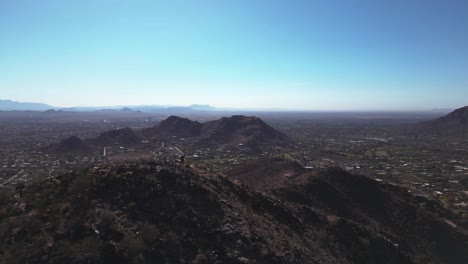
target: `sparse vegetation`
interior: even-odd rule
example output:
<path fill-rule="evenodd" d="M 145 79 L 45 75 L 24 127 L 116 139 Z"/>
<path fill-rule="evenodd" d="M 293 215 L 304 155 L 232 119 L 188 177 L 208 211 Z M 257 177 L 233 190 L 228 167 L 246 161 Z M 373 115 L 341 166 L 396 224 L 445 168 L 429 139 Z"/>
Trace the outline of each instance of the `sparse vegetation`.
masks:
<path fill-rule="evenodd" d="M 88 193 L 93 186 L 93 177 L 92 175 L 84 174 L 79 174 L 75 176 L 68 188 L 68 192 L 72 194 L 84 194 Z"/>
<path fill-rule="evenodd" d="M 40 181 L 27 185 L 5 201 L 3 216 L 0 225 L 0 263 L 114 263 L 118 261 L 125 263 L 183 262 L 188 263 L 247 263 L 252 261 L 267 263 L 308 263 L 312 261 L 329 261 L 331 256 L 339 263 L 367 262 L 372 259 L 378 263 L 387 259 L 397 259 L 399 263 L 412 263 L 419 259 L 436 259 L 440 263 L 450 263 L 453 258 L 468 258 L 462 251 L 464 236 L 444 223 L 439 223 L 432 215 L 439 212 L 446 215 L 445 209 L 432 204 L 430 213 L 419 207 L 406 192 L 392 186 L 380 185 L 364 177 L 352 175 L 338 169 L 320 172 L 311 178 L 307 173 L 313 173 L 297 163 L 277 158 L 273 160 L 266 159 L 245 166 L 246 170 L 237 170 L 238 175 L 245 175 L 238 179 L 251 188 L 234 183 L 228 177 L 216 175 L 207 168 L 191 168 L 182 164 L 138 163 L 90 169 Z M 422 246 L 426 240 L 438 241 L 430 232 L 419 232 L 420 228 L 429 230 L 435 228 L 446 234 L 445 240 L 459 243 L 461 247 L 444 248 L 438 251 L 437 244 Z M 268 178 L 270 183 L 257 192 L 260 183 Z M 245 173 L 256 175 L 249 182 Z M 409 257 L 402 252 L 414 252 Z M 407 241 L 419 241 L 413 245 Z"/>

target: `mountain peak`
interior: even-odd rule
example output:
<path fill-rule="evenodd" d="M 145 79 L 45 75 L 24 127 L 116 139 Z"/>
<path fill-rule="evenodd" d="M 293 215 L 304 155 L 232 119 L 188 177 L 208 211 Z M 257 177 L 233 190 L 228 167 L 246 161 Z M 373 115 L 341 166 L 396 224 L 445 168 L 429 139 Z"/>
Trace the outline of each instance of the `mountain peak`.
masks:
<path fill-rule="evenodd" d="M 202 138 L 206 141 L 210 141 L 219 144 L 244 144 L 255 145 L 260 143 L 279 141 L 277 142 L 285 141 L 289 141 L 288 137 L 267 124 L 260 118 L 253 116 L 234 115 L 232 116 L 223 118 L 205 123 L 202 129 Z"/>
<path fill-rule="evenodd" d="M 170 116 L 163 120 L 158 124 L 153 127 L 145 129 L 141 132 L 147 137 L 166 137 L 170 136 L 189 137 L 199 136 L 202 124 L 198 122 L 189 119 L 176 116 Z"/>

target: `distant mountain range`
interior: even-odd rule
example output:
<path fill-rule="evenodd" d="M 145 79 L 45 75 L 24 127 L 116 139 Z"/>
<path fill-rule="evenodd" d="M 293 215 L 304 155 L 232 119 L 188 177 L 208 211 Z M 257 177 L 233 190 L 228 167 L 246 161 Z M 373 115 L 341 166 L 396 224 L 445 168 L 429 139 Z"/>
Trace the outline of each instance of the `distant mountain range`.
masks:
<path fill-rule="evenodd" d="M 188 106 L 174 106 L 154 105 L 120 106 L 84 107 L 76 106 L 78 107 L 58 107 L 45 104 L 41 103 L 19 102 L 10 100 L 0 100 L 0 111 L 36 111 L 59 110 L 69 111 L 84 112 L 92 112 L 96 111 L 105 112 L 115 112 L 119 111 L 128 112 L 136 111 L 149 112 L 174 113 L 189 113 L 195 111 L 210 111 L 223 110 L 207 105 L 203 105 L 195 104 Z"/>
<path fill-rule="evenodd" d="M 13 101 L 9 100 L 0 100 L 0 109 L 1 111 L 22 110 L 43 111 L 53 108 L 55 108 L 51 106 L 46 104 L 40 103 L 20 102 Z"/>

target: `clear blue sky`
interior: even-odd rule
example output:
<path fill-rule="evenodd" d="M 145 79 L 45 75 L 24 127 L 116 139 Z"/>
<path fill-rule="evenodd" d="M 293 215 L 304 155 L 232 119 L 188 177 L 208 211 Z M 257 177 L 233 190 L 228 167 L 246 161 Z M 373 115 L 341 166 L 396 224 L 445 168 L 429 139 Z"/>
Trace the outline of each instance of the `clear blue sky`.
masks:
<path fill-rule="evenodd" d="M 165 1 L 55 0 L 0 0 L 0 99 L 41 102 L 57 106 L 73 106 L 162 104 L 171 105 L 208 104 L 220 107 L 277 108 L 323 110 L 406 110 L 468 106 L 468 0 L 430 0 L 233 0 L 169 0 Z"/>

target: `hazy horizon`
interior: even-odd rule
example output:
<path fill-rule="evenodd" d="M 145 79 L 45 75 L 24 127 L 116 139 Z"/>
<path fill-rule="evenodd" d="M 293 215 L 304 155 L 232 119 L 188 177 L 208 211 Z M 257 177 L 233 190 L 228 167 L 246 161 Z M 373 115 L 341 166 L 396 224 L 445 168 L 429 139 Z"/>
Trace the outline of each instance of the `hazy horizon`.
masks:
<path fill-rule="evenodd" d="M 186 105 L 173 105 L 151 104 L 140 104 L 126 105 L 122 104 L 110 105 L 88 105 L 90 106 L 73 105 L 67 106 L 53 105 L 42 102 L 30 102 L 16 101 L 8 99 L 0 98 L 0 103 L 3 101 L 11 101 L 15 103 L 23 103 L 44 104 L 56 109 L 83 109 L 81 110 L 90 109 L 97 109 L 101 110 L 108 109 L 117 109 L 128 108 L 133 109 L 157 107 L 167 108 L 176 107 L 189 107 L 202 106 L 213 107 L 212 111 L 232 111 L 249 112 L 256 111 L 263 112 L 261 111 L 270 112 L 304 112 L 343 113 L 349 112 L 350 113 L 356 113 L 360 112 L 364 113 L 381 112 L 430 112 L 430 111 L 449 112 L 459 108 L 465 107 L 466 106 L 461 106 L 453 108 L 439 108 L 417 109 L 311 109 L 289 108 L 246 108 L 224 107 L 219 107 L 208 104 L 195 103 Z"/>
<path fill-rule="evenodd" d="M 17 101 L 45 103 L 57 107 L 135 105 L 179 105 L 206 104 L 221 108 L 303 110 L 322 111 L 409 111 L 448 108 L 454 109 L 468 104 L 468 32 L 467 1 L 348 1 L 344 2 L 318 1 L 169 1 L 78 1 L 0 1 L 0 82 L 1 98 Z"/>

